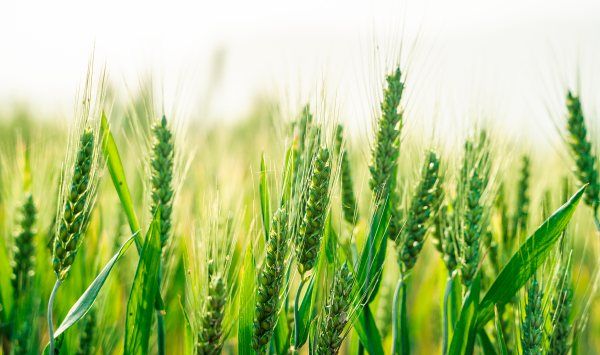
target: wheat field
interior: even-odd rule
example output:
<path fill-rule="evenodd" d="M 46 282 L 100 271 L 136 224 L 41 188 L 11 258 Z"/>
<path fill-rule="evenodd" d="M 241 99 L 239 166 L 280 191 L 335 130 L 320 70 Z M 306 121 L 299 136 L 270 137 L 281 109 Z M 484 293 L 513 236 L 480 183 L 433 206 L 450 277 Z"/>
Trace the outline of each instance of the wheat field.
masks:
<path fill-rule="evenodd" d="M 559 110 L 549 114 L 561 138 L 557 151 L 534 151 L 526 144 L 513 144 L 489 122 L 468 118 L 463 135 L 444 142 L 441 129 L 413 129 L 404 91 L 409 82 L 402 66 L 393 66 L 382 75 L 377 102 L 363 103 L 373 108 L 372 127 L 362 140 L 324 102 L 307 98 L 294 110 L 275 99 L 258 100 L 249 114 L 232 122 L 201 124 L 164 111 L 154 88 L 143 86 L 128 100 L 115 100 L 106 73 L 90 70 L 81 86 L 73 116 L 62 120 L 42 120 L 21 109 L 0 119 L 0 354 L 288 354 L 432 354 L 590 354 L 599 352 L 600 311 L 597 300 L 600 187 L 596 137 L 588 127 L 595 118 L 575 88 L 564 86 Z"/>

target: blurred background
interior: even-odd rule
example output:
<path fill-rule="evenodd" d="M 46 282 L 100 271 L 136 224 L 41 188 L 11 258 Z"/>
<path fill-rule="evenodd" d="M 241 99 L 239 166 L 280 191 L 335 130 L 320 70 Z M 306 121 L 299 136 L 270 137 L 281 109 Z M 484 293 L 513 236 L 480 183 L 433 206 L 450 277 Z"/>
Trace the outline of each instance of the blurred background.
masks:
<path fill-rule="evenodd" d="M 166 107 L 177 106 L 191 120 L 233 120 L 249 111 L 259 97 L 270 97 L 294 108 L 309 96 L 327 93 L 329 106 L 354 131 L 364 129 L 371 118 L 374 104 L 380 94 L 382 74 L 399 60 L 407 72 L 408 98 L 406 105 L 415 121 L 436 120 L 436 126 L 454 127 L 469 114 L 488 116 L 513 135 L 530 134 L 535 145 L 551 142 L 553 126 L 547 115 L 549 105 L 562 105 L 565 85 L 581 87 L 582 95 L 594 97 L 583 102 L 599 102 L 600 90 L 588 90 L 598 79 L 600 3 L 592 0 L 562 1 L 486 1 L 462 0 L 450 2 L 441 0 L 371 1 L 324 1 L 310 0 L 298 2 L 268 0 L 250 1 L 128 1 L 109 0 L 101 2 L 71 1 L 7 1 L 0 4 L 0 40 L 2 63 L 0 67 L 0 112 L 5 118 L 17 107 L 27 107 L 36 118 L 45 119 L 72 115 L 77 89 L 83 80 L 88 60 L 93 52 L 97 63 L 106 65 L 112 87 L 124 97 L 132 97 L 145 77 L 151 77 L 160 84 Z"/>

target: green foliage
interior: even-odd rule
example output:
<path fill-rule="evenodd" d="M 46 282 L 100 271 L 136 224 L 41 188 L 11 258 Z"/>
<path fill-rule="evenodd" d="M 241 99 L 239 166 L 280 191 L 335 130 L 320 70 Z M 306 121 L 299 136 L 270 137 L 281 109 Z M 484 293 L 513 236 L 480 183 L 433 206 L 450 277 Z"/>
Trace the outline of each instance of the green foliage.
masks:
<path fill-rule="evenodd" d="M 481 302 L 477 322 L 480 327 L 484 325 L 492 318 L 495 306 L 500 307 L 510 302 L 519 289 L 523 287 L 549 255 L 553 247 L 566 227 L 584 193 L 586 186 L 580 189 L 562 206 L 557 210 L 526 240 L 503 268 L 491 285 Z"/>
<path fill-rule="evenodd" d="M 148 349 L 151 330 L 155 296 L 159 290 L 159 282 L 158 275 L 161 261 L 160 216 L 156 215 L 154 220 L 146 236 L 145 241 L 136 271 L 127 306 L 127 312 L 125 332 L 124 354 L 148 354 Z"/>

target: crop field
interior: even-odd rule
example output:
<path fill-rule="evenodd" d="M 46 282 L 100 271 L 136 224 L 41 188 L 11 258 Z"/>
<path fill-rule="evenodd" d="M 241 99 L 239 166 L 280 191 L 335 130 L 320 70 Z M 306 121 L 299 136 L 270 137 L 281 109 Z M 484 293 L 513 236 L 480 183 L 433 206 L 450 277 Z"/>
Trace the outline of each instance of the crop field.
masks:
<path fill-rule="evenodd" d="M 523 142 L 511 142 L 491 121 L 467 116 L 464 131 L 449 139 L 435 126 L 420 130 L 410 123 L 419 119 L 406 110 L 405 87 L 412 85 L 402 65 L 390 66 L 381 76 L 376 101 L 363 103 L 374 112 L 363 120 L 368 133 L 352 134 L 333 106 L 323 99 L 307 98 L 294 108 L 269 99 L 258 100 L 249 114 L 234 121 L 201 124 L 162 107 L 159 91 L 150 84 L 141 85 L 128 102 L 116 98 L 105 73 L 92 65 L 80 87 L 73 116 L 58 120 L 41 120 L 22 108 L 0 117 L 0 354 L 434 354 L 592 354 L 600 352 L 600 310 L 597 297 L 600 223 L 600 182 L 597 145 L 600 141 L 591 128 L 597 116 L 577 87 L 561 86 L 561 101 L 548 116 L 560 137 L 553 151 L 535 150 Z"/>

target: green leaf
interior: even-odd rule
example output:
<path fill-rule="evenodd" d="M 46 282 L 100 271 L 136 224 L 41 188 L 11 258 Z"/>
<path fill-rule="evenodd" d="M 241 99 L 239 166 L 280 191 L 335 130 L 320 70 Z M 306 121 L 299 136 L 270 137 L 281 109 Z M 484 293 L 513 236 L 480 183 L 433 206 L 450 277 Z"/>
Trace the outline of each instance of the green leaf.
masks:
<path fill-rule="evenodd" d="M 261 155 L 260 170 L 259 187 L 260 201 L 261 213 L 265 237 L 265 241 L 268 240 L 270 228 L 271 210 L 270 193 L 268 183 L 268 179 L 266 166 L 264 154 Z"/>
<path fill-rule="evenodd" d="M 63 333 L 78 321 L 85 316 L 95 301 L 101 289 L 105 283 L 114 266 L 121 257 L 128 249 L 135 239 L 135 235 L 133 235 L 123 244 L 119 250 L 109 261 L 94 280 L 71 308 L 62 322 L 55 332 L 54 337 L 56 339 Z"/>
<path fill-rule="evenodd" d="M 290 333 L 288 327 L 287 312 L 283 309 L 279 314 L 272 340 L 274 344 L 276 353 L 279 354 L 286 354 L 289 348 Z"/>
<path fill-rule="evenodd" d="M 248 247 L 246 251 L 243 268 L 239 297 L 239 302 L 238 339 L 238 353 L 241 355 L 253 355 L 255 353 L 252 347 L 253 327 L 254 323 L 255 301 L 256 294 L 255 291 L 256 269 L 252 247 Z"/>
<path fill-rule="evenodd" d="M 494 317 L 494 306 L 502 306 L 510 301 L 518 291 L 530 278 L 551 252 L 553 247 L 570 220 L 585 190 L 587 185 L 578 190 L 565 204 L 558 209 L 528 238 L 511 258 L 498 275 L 482 300 L 477 320 L 478 328 L 483 326 Z"/>
<path fill-rule="evenodd" d="M 109 172 L 114 186 L 126 215 L 132 233 L 136 236 L 141 229 L 134 207 L 119 152 L 110 129 L 106 116 L 103 111 L 101 118 L 101 132 L 103 140 L 103 153 L 106 159 Z M 157 291 L 155 306 L 157 310 L 162 310 L 165 308 L 161 295 Z M 141 255 L 142 243 L 139 236 L 134 239 L 138 253 Z"/>
<path fill-rule="evenodd" d="M 448 277 L 444 294 L 442 316 L 442 353 L 446 355 L 448 348 L 448 342 L 451 337 L 459 315 L 460 309 L 461 289 L 461 285 L 458 272 L 454 272 L 451 276 Z"/>
<path fill-rule="evenodd" d="M 496 349 L 495 349 L 493 344 L 486 331 L 482 328 L 477 333 L 481 349 L 483 350 L 483 354 L 490 355 L 497 355 Z"/>
<path fill-rule="evenodd" d="M 300 349 L 307 341 L 310 327 L 312 311 L 313 291 L 314 286 L 316 277 L 313 275 L 307 288 L 302 298 L 298 312 L 298 319 L 299 321 L 297 325 L 298 333 L 299 334 L 297 338 L 298 343 L 293 345 L 296 349 Z"/>
<path fill-rule="evenodd" d="M 474 345 L 475 335 L 475 324 L 479 302 L 480 284 L 480 274 L 478 273 L 471 285 L 466 295 L 461 309 L 459 318 L 456 324 L 449 349 L 448 354 L 457 355 L 472 354 Z"/>
<path fill-rule="evenodd" d="M 136 233 L 141 230 L 134 207 L 119 152 L 110 129 L 106 116 L 103 111 L 101 119 L 101 132 L 103 139 L 103 152 L 107 161 L 107 165 L 113 184 L 121 202 L 121 204 L 127 217 L 131 232 Z M 141 252 L 142 244 L 136 237 L 135 241 L 138 252 Z"/>
<path fill-rule="evenodd" d="M 376 210 L 372 218 L 370 229 L 366 244 L 363 248 L 360 258 L 360 262 L 358 267 L 357 280 L 357 285 L 362 288 L 360 294 L 371 300 L 377 292 L 379 282 L 385 257 L 387 244 L 386 231 L 388 227 L 390 218 L 388 198 Z"/>
<path fill-rule="evenodd" d="M 508 350 L 504 336 L 504 332 L 503 331 L 501 321 L 500 314 L 497 307 L 494 308 L 495 316 L 495 325 L 497 336 L 497 341 L 499 345 L 500 349 L 500 354 L 503 355 L 508 355 Z"/>
<path fill-rule="evenodd" d="M 383 355 L 384 353 L 381 336 L 378 330 L 372 313 L 368 304 L 363 309 L 354 323 L 354 327 L 359 337 L 361 343 L 370 355 Z"/>
<path fill-rule="evenodd" d="M 401 278 L 398 282 L 394 296 L 393 317 L 392 315 L 393 329 L 393 353 L 406 355 L 410 354 L 410 349 L 409 326 L 408 320 L 406 299 L 407 295 L 406 284 L 405 280 Z"/>
<path fill-rule="evenodd" d="M 363 308 L 354 324 L 356 330 L 363 345 L 371 355 L 384 353 L 381 338 L 369 307 L 369 304 L 377 293 L 377 289 L 380 283 L 386 251 L 387 243 L 386 231 L 390 221 L 389 204 L 388 197 L 384 202 L 379 205 L 372 218 L 369 233 L 366 244 L 363 248 L 360 257 L 357 274 L 357 284 L 359 294 L 364 298 L 364 303 Z"/>
<path fill-rule="evenodd" d="M 127 306 L 127 313 L 125 331 L 124 350 L 124 354 L 147 354 L 154 311 L 154 301 L 159 288 L 159 281 L 158 277 L 161 260 L 161 246 L 159 232 L 159 216 L 157 215 L 147 234 L 135 275 Z"/>

